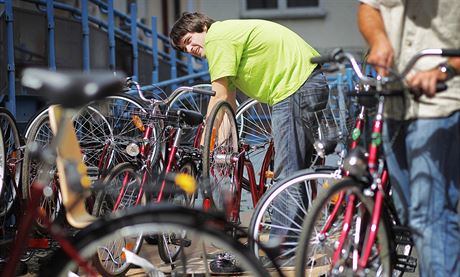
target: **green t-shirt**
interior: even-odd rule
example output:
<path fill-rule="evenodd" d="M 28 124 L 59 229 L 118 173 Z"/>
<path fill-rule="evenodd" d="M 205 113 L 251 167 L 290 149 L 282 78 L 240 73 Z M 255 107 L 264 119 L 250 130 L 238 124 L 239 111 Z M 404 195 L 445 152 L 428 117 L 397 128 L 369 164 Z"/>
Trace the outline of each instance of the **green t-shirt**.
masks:
<path fill-rule="evenodd" d="M 205 51 L 209 66 L 211 82 L 223 77 L 228 77 L 231 85 L 236 87 L 250 97 L 271 105 L 275 104 L 283 100 L 298 90 L 314 69 L 316 65 L 310 63 L 310 58 L 320 54 L 308 44 L 298 35 L 284 26 L 266 20 L 227 20 L 215 22 L 209 29 L 205 39 Z"/>

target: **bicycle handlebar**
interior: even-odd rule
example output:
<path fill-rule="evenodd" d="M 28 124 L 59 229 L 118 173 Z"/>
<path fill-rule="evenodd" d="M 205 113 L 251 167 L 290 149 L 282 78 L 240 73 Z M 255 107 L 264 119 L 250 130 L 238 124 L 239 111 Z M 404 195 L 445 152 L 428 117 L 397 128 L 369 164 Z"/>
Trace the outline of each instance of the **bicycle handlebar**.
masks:
<path fill-rule="evenodd" d="M 310 62 L 320 64 L 329 62 L 334 63 L 342 63 L 346 60 L 351 64 L 354 71 L 362 82 L 369 85 L 376 85 L 378 80 L 365 76 L 356 60 L 352 54 L 345 52 L 340 48 L 337 48 L 328 55 L 317 57 L 312 58 Z M 390 83 L 401 78 L 401 79 L 405 77 L 420 58 L 427 56 L 459 57 L 460 57 L 460 49 L 448 49 L 434 48 L 430 48 L 419 51 L 416 55 L 415 54 L 407 64 L 404 69 L 398 77 L 387 77 L 381 78 L 382 83 Z"/>
<path fill-rule="evenodd" d="M 183 86 L 179 87 L 172 92 L 170 96 L 163 100 L 149 99 L 145 96 L 139 83 L 135 81 L 128 77 L 127 82 L 128 86 L 134 85 L 139 96 L 143 101 L 148 102 L 154 105 L 155 104 L 164 104 L 166 105 L 172 100 L 180 93 L 184 91 L 189 91 L 195 93 L 212 96 L 215 96 L 215 91 L 212 91 L 204 89 L 193 87 L 187 86 Z"/>

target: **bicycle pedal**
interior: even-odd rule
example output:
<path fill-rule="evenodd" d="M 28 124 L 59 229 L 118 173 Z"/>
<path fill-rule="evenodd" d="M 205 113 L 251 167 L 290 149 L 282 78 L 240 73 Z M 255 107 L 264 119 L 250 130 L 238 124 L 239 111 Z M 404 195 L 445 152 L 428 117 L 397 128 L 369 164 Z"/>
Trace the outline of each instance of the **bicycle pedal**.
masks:
<path fill-rule="evenodd" d="M 410 256 L 402 255 L 398 255 L 397 254 L 396 259 L 395 269 L 398 270 L 405 272 L 415 272 L 415 271 L 417 267 L 417 258 Z"/>
<path fill-rule="evenodd" d="M 403 236 L 395 236 L 394 242 L 397 244 L 402 245 L 409 245 L 413 246 L 414 244 L 414 243 L 410 236 L 409 237 Z"/>
<path fill-rule="evenodd" d="M 393 228 L 394 237 L 394 241 L 396 244 L 403 245 L 409 245 L 413 246 L 415 244 L 414 243 L 411 237 L 411 233 L 409 229 L 407 228 L 398 226 Z"/>
<path fill-rule="evenodd" d="M 191 240 L 189 239 L 172 239 L 171 242 L 171 244 L 179 246 L 187 247 L 191 246 Z"/>

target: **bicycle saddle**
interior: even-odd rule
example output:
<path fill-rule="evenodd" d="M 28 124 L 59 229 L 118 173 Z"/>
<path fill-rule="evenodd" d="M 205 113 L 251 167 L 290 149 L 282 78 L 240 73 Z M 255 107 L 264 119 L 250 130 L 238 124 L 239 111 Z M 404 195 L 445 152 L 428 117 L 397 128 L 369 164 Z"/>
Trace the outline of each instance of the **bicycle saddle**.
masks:
<path fill-rule="evenodd" d="M 91 74 L 80 72 L 67 72 L 65 73 L 36 68 L 28 68 L 23 71 L 22 85 L 38 92 L 44 97 L 48 99 L 54 104 L 59 104 L 67 108 L 72 108 L 82 106 L 94 100 L 100 99 L 120 92 L 123 88 L 125 77 L 123 73 L 116 76 L 111 72 L 91 72 Z"/>
<path fill-rule="evenodd" d="M 178 109 L 180 110 L 175 111 L 175 113 L 179 118 L 179 123 L 182 124 L 184 123 L 190 126 L 197 126 L 202 123 L 203 123 L 203 115 L 199 112 L 182 109 Z"/>

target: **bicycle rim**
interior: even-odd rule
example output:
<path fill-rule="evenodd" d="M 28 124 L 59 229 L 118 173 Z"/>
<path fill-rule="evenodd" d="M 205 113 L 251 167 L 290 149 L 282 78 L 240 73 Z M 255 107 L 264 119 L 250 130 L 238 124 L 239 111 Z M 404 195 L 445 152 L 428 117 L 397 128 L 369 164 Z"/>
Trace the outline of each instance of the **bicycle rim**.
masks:
<path fill-rule="evenodd" d="M 257 204 L 249 225 L 249 230 L 250 246 L 256 256 L 260 257 L 258 243 L 279 249 L 276 262 L 281 266 L 292 265 L 300 236 L 302 231 L 302 226 L 304 218 L 308 212 L 318 192 L 329 186 L 333 185 L 337 181 L 337 177 L 332 170 L 322 171 L 316 171 L 309 169 L 300 171 L 295 175 L 279 182 L 268 190 L 264 194 Z M 297 211 L 291 215 L 286 212 L 294 209 Z"/>
<path fill-rule="evenodd" d="M 318 275 L 331 276 L 356 275 L 363 274 L 367 276 L 391 276 L 390 245 L 388 239 L 387 227 L 381 216 L 377 237 L 372 248 L 372 254 L 365 269 L 358 269 L 358 259 L 367 239 L 369 229 L 363 224 L 373 212 L 373 201 L 362 194 L 362 185 L 351 179 L 344 179 L 323 192 L 314 203 L 303 225 L 303 229 L 299 244 L 303 246 L 298 248 L 296 264 L 296 276 L 314 276 Z M 345 239 L 340 255 L 336 260 L 336 264 L 332 265 L 339 239 Z M 351 198 L 354 210 L 350 221 L 346 220 L 344 210 L 350 207 Z M 336 206 L 338 210 L 335 217 L 331 219 L 331 212 Z M 349 228 L 347 236 L 343 238 L 342 231 L 344 227 Z M 343 197 L 339 197 L 340 192 L 344 193 Z"/>
<path fill-rule="evenodd" d="M 217 254 L 223 251 L 231 253 L 239 268 L 251 276 L 270 276 L 267 271 L 263 268 L 244 246 L 223 233 L 223 228 L 227 223 L 222 219 L 203 212 L 188 208 L 157 205 L 156 206 L 140 207 L 120 212 L 106 219 L 100 219 L 79 233 L 72 243 L 83 258 L 91 257 L 97 251 L 109 242 L 118 241 L 119 257 L 126 259 L 126 254 L 122 255 L 122 248 L 128 244 L 127 238 L 136 237 L 140 234 L 146 234 L 153 235 L 170 230 L 183 230 L 188 237 L 178 239 L 176 243 L 180 243 L 184 245 L 179 258 L 173 265 L 164 265 L 156 252 L 146 249 L 138 254 L 158 270 L 166 274 L 201 273 L 209 272 L 216 263 L 212 260 L 218 260 Z M 40 276 L 66 276 L 70 270 L 75 270 L 76 264 L 60 249 L 52 259 L 53 266 L 44 266 Z"/>

